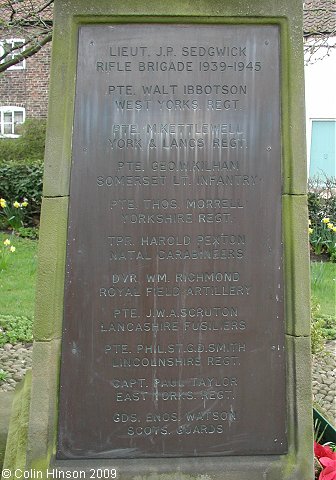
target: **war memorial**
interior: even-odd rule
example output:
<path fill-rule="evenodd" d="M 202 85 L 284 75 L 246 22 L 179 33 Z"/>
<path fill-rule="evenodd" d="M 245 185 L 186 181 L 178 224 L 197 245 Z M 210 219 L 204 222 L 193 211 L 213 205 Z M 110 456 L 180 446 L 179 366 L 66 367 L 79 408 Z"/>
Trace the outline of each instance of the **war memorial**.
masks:
<path fill-rule="evenodd" d="M 31 472 L 29 478 L 116 478 L 130 480 L 313 480 L 312 446 L 307 215 L 303 91 L 302 2 L 253 0 L 243 1 L 113 1 L 55 0 L 53 50 L 34 339 L 33 368 L 15 397 L 4 466 L 6 470 Z"/>

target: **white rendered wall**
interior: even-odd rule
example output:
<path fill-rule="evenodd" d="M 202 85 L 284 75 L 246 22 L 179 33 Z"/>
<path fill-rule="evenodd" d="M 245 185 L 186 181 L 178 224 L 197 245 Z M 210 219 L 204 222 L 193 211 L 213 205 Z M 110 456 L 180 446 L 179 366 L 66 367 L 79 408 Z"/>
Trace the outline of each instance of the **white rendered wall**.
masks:
<path fill-rule="evenodd" d="M 310 152 L 312 121 L 317 119 L 324 120 L 336 119 L 336 38 L 329 40 L 329 45 L 334 47 L 328 49 L 329 55 L 326 55 L 327 47 L 321 47 L 316 53 L 305 67 L 305 84 L 306 106 L 306 124 L 308 172 L 309 172 Z M 323 59 L 316 60 L 321 57 Z"/>

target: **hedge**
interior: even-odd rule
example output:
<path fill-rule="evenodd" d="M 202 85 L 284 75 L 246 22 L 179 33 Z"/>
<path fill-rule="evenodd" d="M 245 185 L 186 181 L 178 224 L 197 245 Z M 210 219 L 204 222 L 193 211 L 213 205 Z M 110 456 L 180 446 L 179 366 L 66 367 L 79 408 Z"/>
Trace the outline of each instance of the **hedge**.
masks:
<path fill-rule="evenodd" d="M 29 164 L 16 163 L 12 162 L 5 165 L 0 163 L 0 197 L 5 199 L 8 202 L 12 202 L 17 201 L 22 202 L 25 197 L 28 201 L 27 214 L 26 218 L 28 225 L 34 225 L 39 217 L 40 213 L 42 193 L 43 169 L 43 162 L 32 162 Z"/>
<path fill-rule="evenodd" d="M 25 226 L 35 226 L 38 222 L 40 214 L 42 191 L 43 163 L 45 143 L 46 123 L 45 119 L 27 119 L 20 127 L 20 137 L 16 138 L 0 138 L 0 198 L 4 198 L 9 204 L 15 201 L 22 202 L 25 197 L 28 201 L 28 204 L 24 220 Z"/>
<path fill-rule="evenodd" d="M 33 161 L 43 161 L 45 145 L 46 121 L 38 119 L 29 119 L 20 126 L 19 132 L 21 136 L 17 138 L 0 138 L 0 163 L 6 163 L 10 162 L 21 163 L 30 163 Z"/>
<path fill-rule="evenodd" d="M 308 185 L 308 205 L 310 218 L 313 224 L 319 224 L 322 220 L 322 219 L 327 217 L 336 222 L 336 177 L 325 177 L 323 180 L 318 177 L 309 180 Z"/>

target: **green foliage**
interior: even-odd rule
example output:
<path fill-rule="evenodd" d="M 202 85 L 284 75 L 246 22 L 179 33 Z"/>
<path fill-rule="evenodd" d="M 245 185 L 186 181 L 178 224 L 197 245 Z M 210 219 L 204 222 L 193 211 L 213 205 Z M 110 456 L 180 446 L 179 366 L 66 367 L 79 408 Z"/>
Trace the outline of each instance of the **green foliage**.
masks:
<path fill-rule="evenodd" d="M 0 272 L 6 269 L 10 260 L 11 255 L 15 252 L 16 248 L 12 245 L 10 239 L 6 238 L 1 244 L 0 242 Z"/>
<path fill-rule="evenodd" d="M 323 428 L 320 420 L 316 419 L 315 418 L 314 425 L 314 441 L 318 443 L 320 443 L 322 439 L 324 434 L 327 427 L 327 425 L 323 426 L 325 427 Z"/>
<path fill-rule="evenodd" d="M 44 157 L 46 126 L 46 121 L 38 119 L 27 119 L 21 127 L 19 132 L 21 136 L 17 138 L 4 138 L 0 139 L 0 163 L 16 162 L 17 163 L 31 163 L 32 160 L 42 162 Z"/>
<path fill-rule="evenodd" d="M 26 212 L 26 207 L 28 206 L 28 202 L 26 200 L 21 203 L 16 201 L 12 203 L 7 202 L 5 199 L 1 198 L 0 201 L 0 215 L 2 218 L 2 222 L 6 228 L 17 231 L 19 228 L 23 227 L 24 223 L 24 219 Z"/>
<path fill-rule="evenodd" d="M 0 382 L 6 381 L 9 375 L 8 376 L 8 372 L 6 372 L 2 369 L 0 369 Z"/>
<path fill-rule="evenodd" d="M 323 218 L 331 218 L 336 219 L 336 177 L 326 177 L 322 179 L 319 177 L 308 180 L 308 202 L 309 216 L 313 225 L 320 224 Z"/>
<path fill-rule="evenodd" d="M 19 139 L 24 146 L 26 150 L 26 158 L 32 158 L 36 159 L 43 160 L 44 156 L 45 145 L 46 131 L 46 120 L 42 119 L 27 119 L 21 127 L 19 131 L 20 135 Z"/>
<path fill-rule="evenodd" d="M 322 322 L 320 319 L 313 319 L 312 317 L 311 326 L 311 350 L 312 354 L 316 354 L 321 352 L 324 350 L 325 344 L 325 340 L 323 335 Z"/>
<path fill-rule="evenodd" d="M 322 322 L 318 315 L 320 310 L 320 306 L 314 298 L 312 298 L 311 303 L 311 350 L 314 355 L 324 350 L 325 340 L 323 335 L 322 326 Z"/>
<path fill-rule="evenodd" d="M 332 261 L 336 263 L 336 229 L 335 225 L 336 217 L 336 177 L 321 179 L 318 177 L 309 180 L 308 189 L 308 201 L 309 215 L 311 223 L 310 228 L 310 241 L 313 251 L 318 255 L 323 253 L 327 253 Z M 322 220 L 329 219 L 329 225 Z"/>
<path fill-rule="evenodd" d="M 31 318 L 23 316 L 19 316 L 5 315 L 0 314 L 0 346 L 9 343 L 14 344 L 23 342 L 24 343 L 30 343 L 33 341 L 32 326 L 33 322 Z"/>
<path fill-rule="evenodd" d="M 26 198 L 28 199 L 28 204 L 25 213 L 25 220 L 29 226 L 34 226 L 40 213 L 42 193 L 43 169 L 43 164 L 39 162 L 34 162 L 29 164 L 11 163 L 5 165 L 0 163 L 0 197 L 6 200 L 8 204 L 12 204 L 16 201 L 21 202 Z"/>
<path fill-rule="evenodd" d="M 18 237 L 15 235 L 5 235 L 0 232 L 0 246 L 8 237 L 12 245 L 16 247 L 16 251 L 10 256 L 10 263 L 5 271 L 0 272 L 0 313 L 8 315 L 19 316 L 24 316 L 32 318 L 34 314 L 35 288 L 35 280 L 37 264 L 37 248 L 38 242 L 28 239 Z"/>
<path fill-rule="evenodd" d="M 318 318 L 320 319 L 321 323 L 322 334 L 325 339 L 328 340 L 336 340 L 336 316 L 334 315 L 326 315 L 320 314 Z"/>
<path fill-rule="evenodd" d="M 23 162 L 26 158 L 24 148 L 20 141 L 20 138 L 15 139 L 9 138 L 0 138 L 0 165 L 10 162 L 16 161 Z"/>
<path fill-rule="evenodd" d="M 312 353 L 315 354 L 323 351 L 326 340 L 332 340 L 336 339 L 336 316 L 334 315 L 323 314 L 320 312 L 321 308 L 317 300 L 313 297 L 311 300 L 311 337 Z"/>
<path fill-rule="evenodd" d="M 8 211 L 6 215 L 2 215 L 0 222 L 0 228 L 8 228 L 8 226 L 16 230 L 24 226 L 23 222 L 33 227 L 36 226 L 40 213 L 42 191 L 43 169 L 43 162 L 45 142 L 45 136 L 46 124 L 45 120 L 29 119 L 21 126 L 21 137 L 14 139 L 0 139 L 0 198 L 4 198 L 7 202 L 9 210 L 15 201 L 22 203 L 26 197 L 30 201 L 25 211 Z M 11 217 L 14 223 L 12 226 L 10 220 Z"/>
<path fill-rule="evenodd" d="M 19 236 L 22 238 L 27 238 L 33 240 L 35 240 L 39 238 L 39 229 L 34 227 L 20 227 L 16 232 L 18 236 Z"/>
<path fill-rule="evenodd" d="M 336 264 L 329 262 L 317 262 L 313 261 L 311 264 L 311 286 L 312 296 L 317 299 L 317 301 L 320 305 L 319 316 L 324 315 L 329 315 L 335 317 L 335 299 L 336 277 Z"/>
<path fill-rule="evenodd" d="M 328 254 L 332 262 L 336 262 L 336 225 L 334 221 L 328 217 L 322 219 L 322 221 L 315 225 L 311 222 L 310 231 L 310 243 L 314 252 L 318 255 L 324 253 Z"/>
<path fill-rule="evenodd" d="M 332 442 L 327 442 L 323 445 L 328 446 L 329 446 L 329 447 L 334 453 L 336 450 L 336 443 Z"/>

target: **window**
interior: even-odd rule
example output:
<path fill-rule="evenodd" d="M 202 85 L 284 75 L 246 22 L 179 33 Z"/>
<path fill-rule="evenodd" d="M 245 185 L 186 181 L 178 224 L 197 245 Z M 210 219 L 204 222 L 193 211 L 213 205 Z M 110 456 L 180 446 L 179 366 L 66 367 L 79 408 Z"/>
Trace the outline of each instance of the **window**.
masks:
<path fill-rule="evenodd" d="M 8 137 L 15 138 L 19 136 L 17 128 L 20 125 L 25 121 L 25 109 L 21 107 L 11 106 L 7 106 L 3 107 L 0 107 L 0 137 Z"/>
<path fill-rule="evenodd" d="M 15 58 L 16 55 L 24 50 L 25 39 L 12 38 L 14 39 L 8 39 L 0 41 L 0 57 L 4 55 L 6 51 L 10 51 L 6 58 L 2 60 L 2 63 L 8 60 Z M 25 69 L 25 59 L 20 62 L 8 68 L 8 70 L 20 70 Z"/>

